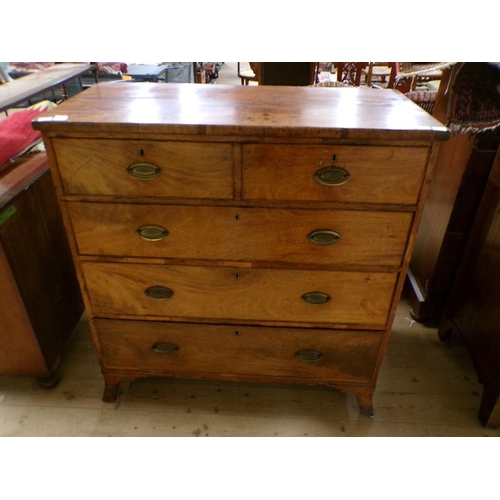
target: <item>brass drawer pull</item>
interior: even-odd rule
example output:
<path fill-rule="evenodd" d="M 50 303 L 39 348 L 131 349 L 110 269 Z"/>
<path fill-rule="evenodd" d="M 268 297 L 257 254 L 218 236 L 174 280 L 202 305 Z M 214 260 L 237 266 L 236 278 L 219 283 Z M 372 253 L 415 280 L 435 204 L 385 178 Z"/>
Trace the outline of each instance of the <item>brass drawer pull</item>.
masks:
<path fill-rule="evenodd" d="M 317 291 L 312 292 L 308 292 L 301 296 L 301 299 L 306 303 L 312 305 L 323 305 L 331 301 L 331 297 L 327 294 L 323 292 Z"/>
<path fill-rule="evenodd" d="M 179 350 L 179 346 L 175 344 L 167 342 L 161 342 L 157 343 L 152 346 L 152 350 L 157 353 L 164 354 L 171 354 L 176 352 Z"/>
<path fill-rule="evenodd" d="M 314 175 L 315 180 L 319 183 L 323 185 L 330 186 L 339 186 L 345 184 L 349 180 L 350 176 L 348 171 L 340 167 L 332 166 L 324 167 L 318 170 Z"/>
<path fill-rule="evenodd" d="M 328 230 L 318 230 L 313 232 L 308 235 L 308 239 L 313 243 L 320 245 L 327 245 L 331 244 L 336 243 L 340 240 L 340 234 L 334 231 Z"/>
<path fill-rule="evenodd" d="M 137 228 L 137 234 L 142 238 L 149 241 L 159 241 L 169 235 L 168 230 L 161 226 L 155 225 L 145 225 Z"/>
<path fill-rule="evenodd" d="M 145 291 L 145 294 L 149 297 L 156 300 L 166 300 L 170 298 L 174 295 L 174 291 L 167 287 L 157 285 L 148 287 Z"/>
<path fill-rule="evenodd" d="M 134 178 L 138 180 L 142 180 L 146 181 L 155 179 L 162 173 L 162 169 L 152 163 L 148 162 L 140 161 L 142 162 L 136 162 L 132 164 L 126 169 L 128 174 Z"/>
<path fill-rule="evenodd" d="M 303 350 L 296 351 L 295 356 L 302 361 L 310 362 L 314 362 L 320 360 L 323 356 L 323 354 L 317 351 L 310 349 L 303 349 Z"/>

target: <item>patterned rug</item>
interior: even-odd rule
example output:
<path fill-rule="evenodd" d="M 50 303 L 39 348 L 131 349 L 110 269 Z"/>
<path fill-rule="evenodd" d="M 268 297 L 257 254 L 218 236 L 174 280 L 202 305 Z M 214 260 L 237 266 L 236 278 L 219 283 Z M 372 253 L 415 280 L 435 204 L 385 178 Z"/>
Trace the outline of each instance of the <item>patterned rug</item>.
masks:
<path fill-rule="evenodd" d="M 461 63 L 450 91 L 447 114 L 448 126 L 453 131 L 464 133 L 477 133 L 483 131 L 495 129 L 500 126 L 500 63 L 476 62 L 472 63 Z"/>

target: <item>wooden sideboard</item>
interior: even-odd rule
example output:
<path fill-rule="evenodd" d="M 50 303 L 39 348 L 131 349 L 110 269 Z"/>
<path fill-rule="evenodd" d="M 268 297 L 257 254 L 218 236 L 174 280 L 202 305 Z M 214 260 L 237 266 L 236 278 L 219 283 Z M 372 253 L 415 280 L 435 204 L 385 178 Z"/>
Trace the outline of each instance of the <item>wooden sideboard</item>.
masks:
<path fill-rule="evenodd" d="M 453 333 L 461 335 L 470 351 L 479 380 L 483 386 L 483 393 L 479 410 L 479 418 L 484 425 L 492 427 L 500 427 L 500 153 L 498 153 L 492 169 L 471 231 L 469 240 L 455 280 L 439 331 L 440 339 L 445 340 Z"/>
<path fill-rule="evenodd" d="M 361 409 L 373 415 L 372 397 L 400 295 L 430 179 L 438 141 L 448 139 L 448 129 L 397 91 L 354 88 L 194 85 L 131 83 L 120 85 L 99 84 L 57 107 L 58 120 L 51 111 L 33 123 L 43 132 L 105 382 L 104 401 L 115 401 L 121 381 L 154 376 L 308 384 L 323 384 L 357 396 Z"/>
<path fill-rule="evenodd" d="M 38 377 L 40 386 L 49 387 L 57 383 L 59 376 L 57 371 L 58 363 L 66 341 L 83 313 L 83 303 L 45 153 L 18 158 L 14 163 L 3 165 L 0 175 L 0 314 L 2 321 L 0 328 L 0 375 L 27 376 Z"/>

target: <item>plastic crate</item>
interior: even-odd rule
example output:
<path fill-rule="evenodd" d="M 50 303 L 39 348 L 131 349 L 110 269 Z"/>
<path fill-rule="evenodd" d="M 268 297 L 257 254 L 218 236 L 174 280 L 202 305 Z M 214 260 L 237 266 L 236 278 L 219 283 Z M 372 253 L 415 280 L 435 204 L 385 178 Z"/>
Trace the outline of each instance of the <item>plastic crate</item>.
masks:
<path fill-rule="evenodd" d="M 165 82 L 178 83 L 191 83 L 191 62 L 186 62 L 178 65 L 172 66 L 168 68 L 165 74 Z"/>

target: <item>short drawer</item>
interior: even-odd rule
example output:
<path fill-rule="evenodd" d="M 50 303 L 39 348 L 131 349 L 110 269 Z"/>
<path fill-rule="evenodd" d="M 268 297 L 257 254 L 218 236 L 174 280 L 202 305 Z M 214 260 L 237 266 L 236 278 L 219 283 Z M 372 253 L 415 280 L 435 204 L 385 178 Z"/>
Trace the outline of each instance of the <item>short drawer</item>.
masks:
<path fill-rule="evenodd" d="M 243 183 L 243 199 L 260 200 L 329 201 L 412 205 L 417 203 L 424 176 L 429 148 L 423 147 L 342 146 L 274 145 L 247 144 L 242 147 Z"/>
<path fill-rule="evenodd" d="M 109 320 L 96 320 L 96 325 L 103 353 L 105 368 L 119 370 L 138 370 L 144 373 L 186 376 L 250 376 L 290 378 L 313 382 L 341 382 L 372 381 L 382 338 L 382 332 L 269 328 L 238 326 Z"/>
<path fill-rule="evenodd" d="M 68 195 L 122 195 L 188 198 L 233 199 L 232 145 L 223 143 L 206 143 L 159 141 L 123 140 L 57 139 L 53 140 L 58 167 L 61 173 L 64 191 Z"/>
<path fill-rule="evenodd" d="M 252 268 L 149 265 L 144 264 L 81 262 L 94 315 L 155 316 L 159 317 L 239 320 L 279 322 L 377 325 L 372 328 L 380 328 L 386 325 L 398 273 L 372 273 Z"/>
<path fill-rule="evenodd" d="M 230 207 L 153 205 L 98 203 L 68 203 L 79 253 L 86 255 L 105 255 L 192 259 L 214 259 L 227 261 L 268 262 L 360 265 L 397 267 L 402 263 L 412 217 L 411 213 L 399 212 L 246 208 Z"/>

